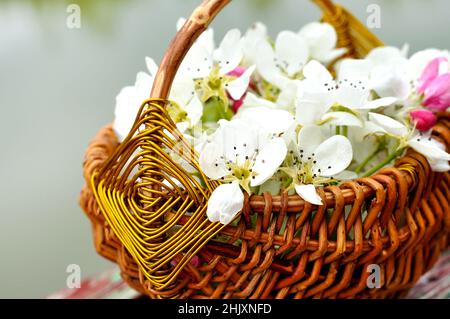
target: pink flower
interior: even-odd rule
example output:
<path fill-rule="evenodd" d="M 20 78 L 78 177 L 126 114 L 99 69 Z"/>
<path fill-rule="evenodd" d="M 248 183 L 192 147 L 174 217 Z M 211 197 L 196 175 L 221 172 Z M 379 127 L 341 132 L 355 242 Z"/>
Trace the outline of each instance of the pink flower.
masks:
<path fill-rule="evenodd" d="M 246 92 L 239 100 L 234 100 L 228 93 L 228 96 L 231 102 L 231 107 L 234 113 L 237 113 L 240 107 L 242 106 L 246 96 Z M 233 76 L 238 78 L 240 77 L 245 73 L 246 69 L 240 66 L 237 66 L 236 68 L 228 73 L 228 75 Z M 252 84 L 250 82 L 249 86 L 251 87 Z"/>
<path fill-rule="evenodd" d="M 421 131 L 427 131 L 431 129 L 436 123 L 437 121 L 437 117 L 432 111 L 424 109 L 420 109 L 410 112 L 410 116 L 414 123 L 416 124 L 416 128 Z"/>
<path fill-rule="evenodd" d="M 436 112 L 439 111 L 445 111 L 450 105 L 450 74 L 448 71 L 448 60 L 442 56 L 431 61 L 424 70 L 419 80 L 418 92 L 424 95 L 424 98 L 422 104 L 429 109 Z"/>

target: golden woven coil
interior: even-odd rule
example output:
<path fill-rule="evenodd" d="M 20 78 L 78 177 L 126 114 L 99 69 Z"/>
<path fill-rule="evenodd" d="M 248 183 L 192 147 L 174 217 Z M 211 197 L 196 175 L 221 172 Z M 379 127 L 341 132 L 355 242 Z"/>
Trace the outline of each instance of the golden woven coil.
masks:
<path fill-rule="evenodd" d="M 152 92 L 152 98 L 144 102 L 128 137 L 120 145 L 110 126 L 103 128 L 89 146 L 84 163 L 84 172 L 87 184 L 82 191 L 80 203 L 92 222 L 96 248 L 101 255 L 118 263 L 125 281 L 135 289 L 153 298 L 332 298 L 362 297 L 377 298 L 402 296 L 435 261 L 447 244 L 450 227 L 450 175 L 432 172 L 425 158 L 411 150 L 392 167 L 383 169 L 373 176 L 318 190 L 326 205 L 315 207 L 297 196 L 269 195 L 246 197 L 243 210 L 235 223 L 227 226 L 209 222 L 205 214 L 208 197 L 219 183 L 208 179 L 200 170 L 196 152 L 177 130 L 166 110 L 168 92 L 179 64 L 191 45 L 229 0 L 206 0 L 194 13 L 173 41 L 159 69 Z M 324 13 L 323 19 L 334 26 L 339 37 L 338 46 L 348 48 L 348 56 L 363 57 L 369 50 L 383 44 L 345 9 L 327 0 L 315 0 Z M 450 147 L 450 114 L 442 113 L 434 130 L 435 137 Z M 382 288 L 369 290 L 366 283 L 370 264 L 379 264 L 382 274 Z M 173 159 L 174 153 L 201 173 L 196 179 Z M 194 255 L 198 260 L 198 265 L 193 262 Z"/>

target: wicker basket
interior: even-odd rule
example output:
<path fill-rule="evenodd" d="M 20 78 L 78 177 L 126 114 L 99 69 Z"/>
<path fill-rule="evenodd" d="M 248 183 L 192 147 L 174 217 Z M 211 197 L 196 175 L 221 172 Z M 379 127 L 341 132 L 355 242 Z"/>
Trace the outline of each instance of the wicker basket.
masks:
<path fill-rule="evenodd" d="M 203 176 L 205 187 L 200 188 L 196 181 L 172 160 L 166 149 L 181 144 L 185 146 L 183 154 L 193 167 L 198 167 L 197 155 L 178 132 L 164 108 L 176 70 L 192 44 L 229 0 L 206 0 L 194 13 L 172 42 L 160 66 L 150 99 L 143 104 L 130 134 L 120 145 L 110 125 L 103 128 L 89 145 L 84 162 L 84 173 L 87 184 L 82 190 L 80 203 L 92 223 L 96 250 L 103 256 L 119 264 L 123 278 L 131 287 L 153 298 L 391 298 L 404 296 L 408 289 L 431 267 L 447 244 L 450 227 L 450 173 L 433 173 L 423 156 L 411 150 L 392 167 L 383 169 L 373 176 L 318 190 L 325 205 L 318 207 L 305 202 L 296 195 L 268 195 L 246 197 L 243 210 L 233 224 L 226 226 L 208 221 L 205 211 L 209 195 L 219 184 Z M 348 48 L 351 56 L 360 57 L 382 43 L 348 12 L 326 0 L 315 0 L 324 13 L 324 19 L 336 28 L 339 38 L 339 46 Z M 450 114 L 442 113 L 434 130 L 433 136 L 450 147 Z M 371 263 L 379 265 L 381 272 L 381 288 L 371 289 L 366 285 Z M 167 187 L 168 182 L 176 180 L 183 186 Z"/>

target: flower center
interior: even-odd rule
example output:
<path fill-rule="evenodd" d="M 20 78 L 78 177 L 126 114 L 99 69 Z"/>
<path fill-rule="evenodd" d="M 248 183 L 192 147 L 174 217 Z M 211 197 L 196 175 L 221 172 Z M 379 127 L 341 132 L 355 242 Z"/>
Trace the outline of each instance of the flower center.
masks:
<path fill-rule="evenodd" d="M 225 105 L 229 105 L 228 98 L 226 92 L 227 86 L 228 88 L 228 83 L 232 81 L 235 77 L 227 75 L 221 75 L 219 65 L 215 64 L 212 69 L 210 74 L 207 77 L 196 80 L 196 89 L 200 92 L 201 100 L 204 103 L 211 99 L 213 97 L 219 98 Z"/>
<path fill-rule="evenodd" d="M 241 154 L 237 153 L 235 155 L 235 160 L 228 160 L 225 164 L 225 166 L 228 171 L 228 175 L 227 175 L 221 179 L 225 182 L 232 182 L 237 180 L 241 186 L 247 193 L 251 194 L 250 186 L 249 186 L 251 179 L 253 179 L 259 174 L 252 169 L 255 163 L 256 157 L 258 154 L 259 150 L 255 149 L 251 156 L 246 155 L 243 159 Z M 237 150 L 236 145 L 233 150 Z M 247 146 L 244 144 L 244 148 Z"/>
<path fill-rule="evenodd" d="M 188 113 L 177 104 L 177 103 L 172 102 L 168 104 L 167 109 L 169 115 L 175 123 L 183 122 L 188 120 Z"/>
<path fill-rule="evenodd" d="M 335 182 L 335 179 L 332 177 L 325 177 L 320 175 L 321 169 L 317 169 L 316 166 L 317 162 L 315 158 L 315 154 L 313 153 L 310 155 L 305 155 L 304 151 L 300 149 L 299 151 L 300 155 L 295 157 L 291 152 L 291 159 L 292 165 L 289 166 L 294 167 L 293 171 L 284 170 L 292 179 L 294 184 L 298 184 L 303 185 L 312 184 L 316 186 L 328 184 Z M 327 169 L 331 169 L 330 165 Z"/>

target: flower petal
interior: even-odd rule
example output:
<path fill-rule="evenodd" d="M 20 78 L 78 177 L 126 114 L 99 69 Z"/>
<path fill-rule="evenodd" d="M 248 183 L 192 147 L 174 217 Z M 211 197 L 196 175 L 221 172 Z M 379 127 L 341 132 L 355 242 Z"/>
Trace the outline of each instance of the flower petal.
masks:
<path fill-rule="evenodd" d="M 309 125 L 303 127 L 300 131 L 298 135 L 298 145 L 299 151 L 302 151 L 304 158 L 310 157 L 322 142 L 323 142 L 324 138 L 321 131 L 320 127 L 315 125 Z"/>
<path fill-rule="evenodd" d="M 321 61 L 319 62 L 328 63 L 340 56 L 346 52 L 345 48 L 336 49 L 337 39 L 337 35 L 335 30 L 330 24 L 326 23 L 313 22 L 306 25 L 300 30 L 299 34 L 305 38 L 309 45 L 310 51 L 311 51 L 310 55 L 315 59 Z"/>
<path fill-rule="evenodd" d="M 247 90 L 250 82 L 250 78 L 254 71 L 256 67 L 257 66 L 251 66 L 239 77 L 232 81 L 228 83 L 227 91 L 234 100 L 239 100 L 244 94 Z"/>
<path fill-rule="evenodd" d="M 219 65 L 221 74 L 226 74 L 230 72 L 236 68 L 242 60 L 243 54 L 241 46 L 241 32 L 237 29 L 232 29 L 225 35 L 219 46 L 214 53 L 214 59 Z"/>
<path fill-rule="evenodd" d="M 257 175 L 251 181 L 251 186 L 256 186 L 260 185 L 269 179 L 277 170 L 284 160 L 286 156 L 287 150 L 286 144 L 282 138 L 275 138 L 268 141 L 256 157 L 255 162 L 252 169 Z"/>
<path fill-rule="evenodd" d="M 265 107 L 256 107 L 254 108 L 248 108 L 239 113 L 239 117 L 250 124 L 255 124 L 270 135 L 278 135 L 283 133 L 287 131 L 291 126 L 294 122 L 294 118 L 290 112 L 283 110 L 274 109 Z"/>
<path fill-rule="evenodd" d="M 371 61 L 375 65 L 384 65 L 389 64 L 391 65 L 397 63 L 405 63 L 406 61 L 405 52 L 396 47 L 388 46 L 384 46 L 382 47 L 378 47 L 369 52 L 366 58 Z"/>
<path fill-rule="evenodd" d="M 186 76 L 192 78 L 201 78 L 205 77 L 209 75 L 212 69 L 213 61 L 211 53 L 207 48 L 200 44 L 195 43 L 190 49 L 186 55 L 177 73 L 176 80 L 180 77 L 182 78 Z"/>
<path fill-rule="evenodd" d="M 447 62 L 447 59 L 443 57 L 439 57 L 434 59 L 426 66 L 419 80 L 418 87 L 418 91 L 419 93 L 423 93 L 426 89 L 429 84 L 440 75 L 440 65 L 445 62 Z"/>
<path fill-rule="evenodd" d="M 425 98 L 423 102 L 423 105 L 428 107 L 430 110 L 437 111 L 445 111 L 450 105 L 450 73 L 447 73 L 436 78 L 429 83 L 425 91 Z"/>
<path fill-rule="evenodd" d="M 331 113 L 326 113 L 322 118 L 323 121 L 328 121 L 325 123 L 337 126 L 353 126 L 362 127 L 363 125 L 362 121 L 359 118 L 352 114 L 348 112 L 329 112 Z"/>
<path fill-rule="evenodd" d="M 203 105 L 202 103 L 196 94 L 195 94 L 184 108 L 187 113 L 187 116 L 189 121 L 189 125 L 190 127 L 194 126 L 199 123 L 203 114 Z"/>
<path fill-rule="evenodd" d="M 158 70 L 158 66 L 153 59 L 149 57 L 145 57 L 145 60 L 147 68 L 149 72 L 150 77 L 154 78 L 155 77 Z"/>
<path fill-rule="evenodd" d="M 428 161 L 433 172 L 445 172 L 450 171 L 450 166 L 448 161 L 444 160 L 435 160 L 428 158 Z"/>
<path fill-rule="evenodd" d="M 139 107 L 136 94 L 136 90 L 134 86 L 127 86 L 129 87 L 124 87 L 116 97 L 115 116 L 113 128 L 120 141 L 123 141 L 130 131 L 136 118 Z"/>
<path fill-rule="evenodd" d="M 381 107 L 389 106 L 397 102 L 397 98 L 395 97 L 383 97 L 385 98 L 381 98 L 369 101 L 361 107 L 358 109 L 367 109 L 367 110 L 371 109 L 375 109 Z"/>
<path fill-rule="evenodd" d="M 404 136 L 408 134 L 408 130 L 406 126 L 399 122 L 391 118 L 391 117 L 376 113 L 370 112 L 369 113 L 369 120 L 389 133 L 396 136 Z"/>
<path fill-rule="evenodd" d="M 406 99 L 412 92 L 412 87 L 409 79 L 406 73 L 407 69 L 397 65 L 382 65 L 374 68 L 371 73 L 370 88 L 374 90 L 380 97 L 394 97 L 400 100 Z"/>
<path fill-rule="evenodd" d="M 327 177 L 335 175 L 346 169 L 350 164 L 353 158 L 353 152 L 351 142 L 345 137 L 340 135 L 336 135 L 329 138 L 320 144 L 314 152 L 316 163 L 314 166 L 314 173 L 318 175 Z"/>
<path fill-rule="evenodd" d="M 450 161 L 450 154 L 446 152 L 440 147 L 439 147 L 430 140 L 424 139 L 418 138 L 420 137 L 415 137 L 408 141 L 408 145 L 418 152 L 424 155 L 424 156 L 433 160 L 443 160 Z"/>
<path fill-rule="evenodd" d="M 243 58 L 243 65 L 248 66 L 255 64 L 257 61 L 258 52 L 257 50 L 257 46 L 260 41 L 265 41 L 267 37 L 267 29 L 265 25 L 257 21 L 251 28 L 249 28 L 241 40 L 242 42 L 242 48 L 244 57 Z"/>
<path fill-rule="evenodd" d="M 310 79 L 325 83 L 332 81 L 333 79 L 332 75 L 330 73 L 322 64 L 315 60 L 311 60 L 311 61 L 307 63 L 303 70 L 303 74 L 306 79 Z"/>
<path fill-rule="evenodd" d="M 148 74 L 144 72 L 139 72 L 137 75 L 135 85 L 138 103 L 139 103 L 139 107 L 142 102 L 150 97 L 150 93 L 153 85 L 154 78 L 152 77 Z"/>
<path fill-rule="evenodd" d="M 368 60 L 364 59 L 344 59 L 340 64 L 338 70 L 338 77 L 340 80 L 349 79 L 347 80 L 354 79 L 352 80 L 368 79 L 369 77 L 372 66 L 372 62 Z"/>
<path fill-rule="evenodd" d="M 195 85 L 194 81 L 190 78 L 186 77 L 177 77 L 172 85 L 170 93 L 170 99 L 179 104 L 183 108 L 196 94 L 195 89 Z"/>
<path fill-rule="evenodd" d="M 263 194 L 263 193 L 267 192 L 274 196 L 279 194 L 280 192 L 281 186 L 281 182 L 277 179 L 270 179 L 260 185 L 259 190 L 259 194 Z"/>
<path fill-rule="evenodd" d="M 427 66 L 433 59 L 441 57 L 446 57 L 448 60 L 450 57 L 450 53 L 447 51 L 443 51 L 436 49 L 428 49 L 417 52 L 410 57 L 408 61 L 408 68 L 407 66 L 409 78 L 413 79 L 418 81 L 423 72 Z"/>
<path fill-rule="evenodd" d="M 276 66 L 275 59 L 275 53 L 270 43 L 266 41 L 260 41 L 257 46 L 257 51 L 258 53 L 256 66 L 259 73 L 265 80 L 275 85 L 280 88 L 284 88 L 290 81 L 282 74 L 280 69 Z"/>
<path fill-rule="evenodd" d="M 314 125 L 321 121 L 323 116 L 328 110 L 332 105 L 331 101 L 329 94 L 325 93 L 319 93 L 315 94 L 310 94 L 299 99 L 297 103 L 296 110 L 296 119 L 299 124 L 304 125 Z"/>
<path fill-rule="evenodd" d="M 244 196 L 240 187 L 237 182 L 234 182 L 230 184 L 223 184 L 217 187 L 213 192 L 208 200 L 207 215 L 211 222 L 216 222 L 220 221 L 220 223 L 225 224 L 229 224 L 240 211 L 242 210 L 244 201 Z"/>
<path fill-rule="evenodd" d="M 298 82 L 296 81 L 292 81 L 283 87 L 283 88 L 278 96 L 277 100 L 275 105 L 280 108 L 282 108 L 288 110 L 292 109 L 295 105 L 296 97 L 297 99 L 299 89 L 298 88 Z"/>
<path fill-rule="evenodd" d="M 239 109 L 239 113 L 246 109 L 257 107 L 261 107 L 276 108 L 277 106 L 278 105 L 268 100 L 262 98 L 250 92 L 248 92 L 245 97 L 243 106 Z"/>
<path fill-rule="evenodd" d="M 275 45 L 276 59 L 277 59 L 276 63 L 280 65 L 282 69 L 286 71 L 289 76 L 292 76 L 299 72 L 305 65 L 309 56 L 308 44 L 302 37 L 295 33 L 290 31 L 283 31 L 278 34 Z"/>
<path fill-rule="evenodd" d="M 224 159 L 222 158 L 223 154 L 223 148 L 221 145 L 212 142 L 205 145 L 205 146 L 201 152 L 199 158 L 199 163 L 200 167 L 204 174 L 210 178 L 215 180 L 219 179 L 227 174 L 228 172 L 226 168 Z"/>
<path fill-rule="evenodd" d="M 314 185 L 310 184 L 307 185 L 295 185 L 295 189 L 297 194 L 303 199 L 308 202 L 315 205 L 323 205 L 322 198 L 318 195 Z"/>
<path fill-rule="evenodd" d="M 258 132 L 254 127 L 250 126 L 247 122 L 240 119 L 234 119 L 231 121 L 221 121 L 219 131 L 214 137 L 214 141 L 223 146 L 224 150 L 225 160 L 230 161 L 239 165 L 244 164 L 247 158 L 251 158 L 255 155 L 255 150 L 260 148 Z"/>

